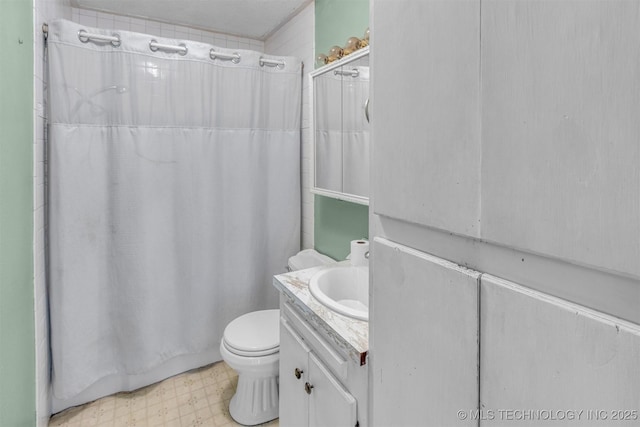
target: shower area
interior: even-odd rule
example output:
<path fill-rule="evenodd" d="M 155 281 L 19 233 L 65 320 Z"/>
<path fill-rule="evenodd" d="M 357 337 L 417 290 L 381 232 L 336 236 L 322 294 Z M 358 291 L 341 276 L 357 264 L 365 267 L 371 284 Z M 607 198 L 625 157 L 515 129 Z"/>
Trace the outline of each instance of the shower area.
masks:
<path fill-rule="evenodd" d="M 218 348 L 226 324 L 237 316 L 250 311 L 277 307 L 277 292 L 271 286 L 272 276 L 283 271 L 288 257 L 300 250 L 300 134 L 302 61 L 293 57 L 273 57 L 249 50 L 220 48 L 203 42 L 175 40 L 135 32 L 90 28 L 65 20 L 55 20 L 48 25 L 48 179 L 49 253 L 48 264 L 52 373 L 52 413 L 113 393 L 136 389 L 184 371 L 221 360 Z"/>

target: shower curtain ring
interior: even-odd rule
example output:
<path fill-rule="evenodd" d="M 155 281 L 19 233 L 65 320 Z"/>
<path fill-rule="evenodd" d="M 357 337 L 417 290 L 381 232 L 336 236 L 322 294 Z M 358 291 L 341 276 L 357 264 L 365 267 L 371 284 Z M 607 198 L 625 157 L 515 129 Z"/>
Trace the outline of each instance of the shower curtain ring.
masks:
<path fill-rule="evenodd" d="M 89 38 L 86 31 L 83 29 L 82 29 L 78 31 L 77 36 L 78 34 L 78 39 L 83 43 L 88 43 L 89 39 Z"/>
<path fill-rule="evenodd" d="M 112 40 L 111 43 L 113 47 L 119 47 L 121 44 L 121 39 L 119 34 L 115 33 L 112 35 L 115 37 L 117 37 L 117 40 Z"/>

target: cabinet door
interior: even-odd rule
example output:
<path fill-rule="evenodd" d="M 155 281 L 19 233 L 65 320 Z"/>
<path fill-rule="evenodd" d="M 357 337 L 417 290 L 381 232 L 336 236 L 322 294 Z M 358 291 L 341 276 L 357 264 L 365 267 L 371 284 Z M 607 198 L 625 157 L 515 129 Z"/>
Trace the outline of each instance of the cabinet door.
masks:
<path fill-rule="evenodd" d="M 372 318 L 371 350 L 372 424 L 380 426 L 477 426 L 477 420 L 458 418 L 457 412 L 475 410 L 478 404 L 478 273 L 446 261 L 376 237 L 374 247 Z"/>
<path fill-rule="evenodd" d="M 370 53 L 373 72 L 371 111 L 372 120 L 374 209 L 377 214 L 475 237 L 479 237 L 480 203 L 480 151 L 479 88 L 480 0 L 435 0 L 423 1 L 401 0 L 372 0 L 375 50 Z"/>
<path fill-rule="evenodd" d="M 343 193 L 369 197 L 369 159 L 370 155 L 369 144 L 369 123 L 366 118 L 366 107 L 369 96 L 369 57 L 366 56 L 342 67 L 342 106 L 343 116 L 342 120 L 343 138 Z"/>
<path fill-rule="evenodd" d="M 315 177 L 314 186 L 318 188 L 342 193 L 342 173 L 343 169 L 342 162 L 342 93 L 342 76 L 333 72 L 328 72 L 314 78 L 314 117 L 315 139 Z"/>
<path fill-rule="evenodd" d="M 329 371 L 311 351 L 309 354 L 309 384 L 314 388 L 310 388 L 309 401 L 309 427 L 355 427 L 357 420 L 357 406 L 355 398 L 341 385 Z"/>
<path fill-rule="evenodd" d="M 640 426 L 639 404 L 640 400 L 640 327 L 485 274 L 481 279 L 481 379 L 480 398 L 485 417 L 480 422 L 481 427 L 506 426 L 538 427 L 543 426 Z"/>
<path fill-rule="evenodd" d="M 638 29 L 640 25 L 640 1 L 530 1 L 482 0 L 482 201 L 482 238 L 510 246 L 640 276 L 640 143 L 640 90 Z"/>
<path fill-rule="evenodd" d="M 281 318 L 280 339 L 280 367 L 279 390 L 279 422 L 281 427 L 298 427 L 307 425 L 308 419 L 308 400 L 304 388 L 305 382 L 309 381 L 308 366 L 308 357 L 309 349 L 298 335 L 291 327 L 286 319 Z M 300 378 L 296 377 L 299 372 Z"/>

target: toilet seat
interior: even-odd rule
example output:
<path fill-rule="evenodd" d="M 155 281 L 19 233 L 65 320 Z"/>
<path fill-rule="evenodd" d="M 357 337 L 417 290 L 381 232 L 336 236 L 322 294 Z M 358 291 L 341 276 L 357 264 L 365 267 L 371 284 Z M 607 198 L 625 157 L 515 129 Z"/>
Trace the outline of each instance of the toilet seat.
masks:
<path fill-rule="evenodd" d="M 224 331 L 223 340 L 224 346 L 231 352 L 237 355 L 251 357 L 265 356 L 279 352 L 279 324 L 280 310 L 275 309 L 273 310 L 265 310 L 248 313 L 237 318 L 227 325 Z"/>
<path fill-rule="evenodd" d="M 224 339 L 222 343 L 226 349 L 230 352 L 236 355 L 246 357 L 256 357 L 267 356 L 279 352 L 279 347 L 275 347 L 275 348 L 258 351 L 253 352 L 240 350 L 235 348 L 227 343 Z"/>

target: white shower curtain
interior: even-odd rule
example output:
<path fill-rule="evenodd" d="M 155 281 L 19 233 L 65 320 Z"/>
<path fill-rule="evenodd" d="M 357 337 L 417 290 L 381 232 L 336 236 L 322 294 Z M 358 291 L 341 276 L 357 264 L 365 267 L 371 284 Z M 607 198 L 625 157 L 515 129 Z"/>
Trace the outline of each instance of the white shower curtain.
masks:
<path fill-rule="evenodd" d="M 135 389 L 187 369 L 220 360 L 218 348 L 226 323 L 244 312 L 277 307 L 277 293 L 271 285 L 272 275 L 282 272 L 289 256 L 299 249 L 300 209 L 299 169 L 301 62 L 292 57 L 274 58 L 285 62 L 284 67 L 261 66 L 259 52 L 223 49 L 197 42 L 164 39 L 136 33 L 87 28 L 62 19 L 49 24 L 50 258 L 50 305 L 54 411 L 121 390 Z M 117 33 L 121 43 L 79 40 L 79 30 L 106 35 Z M 151 38 L 168 45 L 186 44 L 188 53 L 149 50 Z M 240 62 L 210 58 L 210 50 L 240 55 Z"/>

